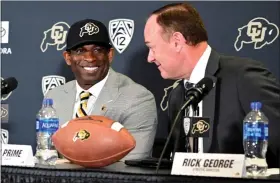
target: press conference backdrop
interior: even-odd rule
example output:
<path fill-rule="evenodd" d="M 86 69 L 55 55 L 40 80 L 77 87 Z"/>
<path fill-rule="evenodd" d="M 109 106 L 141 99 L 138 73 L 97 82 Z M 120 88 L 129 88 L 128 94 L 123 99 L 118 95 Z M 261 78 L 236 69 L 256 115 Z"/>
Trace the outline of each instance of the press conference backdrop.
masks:
<path fill-rule="evenodd" d="M 2 96 L 1 103 L 6 105 L 1 105 L 1 116 L 2 122 L 2 129 L 7 129 L 2 134 L 2 139 L 6 142 L 18 144 L 30 144 L 35 149 L 35 116 L 40 108 L 44 94 L 52 88 L 72 80 L 74 76 L 63 60 L 62 53 L 65 48 L 65 37 L 70 25 L 76 21 L 87 18 L 100 20 L 108 27 L 112 42 L 116 51 L 115 57 L 112 65 L 113 69 L 130 77 L 147 88 L 155 95 L 158 109 L 159 121 L 157 138 L 167 137 L 166 102 L 168 93 L 173 89 L 174 81 L 162 79 L 158 70 L 154 64 L 148 64 L 146 60 L 148 51 L 144 44 L 143 31 L 146 19 L 153 10 L 172 2 L 162 1 L 150 2 L 146 1 L 138 2 L 99 2 L 95 1 L 73 2 L 52 2 L 2 2 L 1 33 L 1 64 L 2 78 L 13 77 L 17 78 L 19 84 L 17 89 L 7 96 Z M 279 80 L 280 76 L 279 32 L 280 24 L 280 2 L 199 2 L 190 2 L 200 13 L 204 22 L 209 35 L 209 42 L 211 47 L 222 53 L 239 56 L 248 57 L 262 61 Z"/>

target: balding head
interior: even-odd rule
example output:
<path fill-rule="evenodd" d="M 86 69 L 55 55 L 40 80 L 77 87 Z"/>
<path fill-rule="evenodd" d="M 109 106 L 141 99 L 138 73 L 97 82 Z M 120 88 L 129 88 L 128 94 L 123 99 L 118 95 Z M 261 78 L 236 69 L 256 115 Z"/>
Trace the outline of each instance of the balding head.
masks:
<path fill-rule="evenodd" d="M 184 3 L 177 4 L 173 4 L 165 6 L 153 12 L 146 23 L 144 31 L 145 42 L 149 49 L 148 62 L 156 64 L 161 73 L 161 76 L 166 79 L 174 79 L 189 78 L 197 62 L 207 47 L 207 34 L 202 22 L 196 10 L 189 5 Z"/>

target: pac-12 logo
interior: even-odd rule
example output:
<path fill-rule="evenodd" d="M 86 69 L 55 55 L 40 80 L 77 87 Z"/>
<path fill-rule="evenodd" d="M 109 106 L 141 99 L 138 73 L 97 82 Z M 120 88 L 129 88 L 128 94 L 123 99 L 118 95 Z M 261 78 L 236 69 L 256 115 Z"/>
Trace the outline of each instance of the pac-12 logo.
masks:
<path fill-rule="evenodd" d="M 109 31 L 110 39 L 112 43 L 115 48 L 120 54 L 126 49 L 130 42 L 133 36 L 134 30 L 134 21 L 129 19 L 114 19 L 109 22 Z"/>
<path fill-rule="evenodd" d="M 44 32 L 44 37 L 40 46 L 42 52 L 45 52 L 48 48 L 49 45 L 54 46 L 56 45 L 57 49 L 57 50 L 61 50 L 65 48 L 66 46 L 65 42 L 67 33 L 70 27 L 66 22 L 57 22 L 49 29 L 45 31 Z"/>
<path fill-rule="evenodd" d="M 56 75 L 50 75 L 48 76 L 44 76 L 42 79 L 42 90 L 44 95 L 46 95 L 47 92 L 52 89 L 60 85 L 64 85 L 66 80 L 65 81 L 65 77 L 60 76 Z"/>
<path fill-rule="evenodd" d="M 238 29 L 239 35 L 238 35 L 234 44 L 236 51 L 240 51 L 243 47 L 244 44 L 249 44 L 254 43 L 254 49 L 260 49 L 266 45 L 272 44 L 277 38 L 279 35 L 279 29 L 276 24 L 270 22 L 266 19 L 261 17 L 257 17 L 248 22 L 248 24 L 239 28 Z"/>

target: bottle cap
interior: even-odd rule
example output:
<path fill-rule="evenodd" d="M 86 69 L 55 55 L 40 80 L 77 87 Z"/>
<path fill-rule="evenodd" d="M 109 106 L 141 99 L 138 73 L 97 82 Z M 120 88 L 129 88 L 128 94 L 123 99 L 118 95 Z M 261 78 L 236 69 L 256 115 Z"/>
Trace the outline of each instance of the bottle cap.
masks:
<path fill-rule="evenodd" d="M 43 105 L 53 105 L 53 100 L 49 98 L 45 98 L 43 101 Z"/>
<path fill-rule="evenodd" d="M 251 109 L 254 110 L 260 110 L 262 107 L 262 103 L 260 102 L 251 102 Z"/>

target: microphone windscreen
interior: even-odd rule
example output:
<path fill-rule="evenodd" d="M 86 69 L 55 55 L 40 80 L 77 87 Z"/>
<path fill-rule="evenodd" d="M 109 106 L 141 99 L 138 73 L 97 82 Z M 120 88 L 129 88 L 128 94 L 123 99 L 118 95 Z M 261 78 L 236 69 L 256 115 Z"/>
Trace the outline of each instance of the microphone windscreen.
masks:
<path fill-rule="evenodd" d="M 207 77 L 206 77 L 202 79 L 196 84 L 197 89 L 198 88 L 201 88 L 203 90 L 203 94 L 206 95 L 210 92 L 209 91 L 213 88 L 213 80 L 211 78 Z"/>
<path fill-rule="evenodd" d="M 18 81 L 13 77 L 10 77 L 6 79 L 5 80 L 8 85 L 9 90 L 12 91 L 16 89 L 18 85 Z"/>

